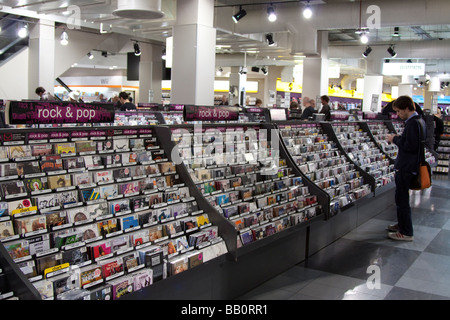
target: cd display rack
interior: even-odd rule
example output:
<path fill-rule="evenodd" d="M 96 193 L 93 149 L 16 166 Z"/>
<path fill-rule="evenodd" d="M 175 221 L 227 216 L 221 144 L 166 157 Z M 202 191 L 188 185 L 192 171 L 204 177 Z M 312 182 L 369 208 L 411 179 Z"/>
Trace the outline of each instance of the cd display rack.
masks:
<path fill-rule="evenodd" d="M 393 165 L 385 155 L 381 151 L 366 131 L 363 131 L 360 124 L 353 122 L 348 123 L 334 124 L 332 126 L 336 133 L 337 137 L 347 154 L 355 163 L 357 165 L 375 178 L 375 187 L 378 188 L 392 182 L 394 178 L 394 170 Z"/>
<path fill-rule="evenodd" d="M 1 192 L 0 233 L 1 248 L 43 299 L 116 299 L 223 255 L 228 251 L 224 240 L 219 236 L 218 227 L 211 222 L 207 213 L 202 210 L 188 188 L 180 177 L 173 162 L 169 161 L 151 126 L 133 127 L 94 128 L 86 127 L 42 129 L 1 130 L 0 135 L 3 143 L 0 147 L 0 188 Z"/>
<path fill-rule="evenodd" d="M 444 132 L 441 136 L 441 138 L 437 149 L 438 157 L 437 165 L 434 172 L 438 173 L 449 174 L 450 158 L 450 116 L 444 116 L 443 123 L 444 121 Z"/>
<path fill-rule="evenodd" d="M 394 144 L 389 144 L 386 140 L 387 135 L 391 133 L 391 131 L 386 123 L 381 121 L 372 121 L 367 123 L 369 129 L 373 136 L 380 149 L 391 159 L 396 159 L 398 151 L 398 147 Z"/>
<path fill-rule="evenodd" d="M 230 125 L 174 126 L 169 129 L 176 146 L 174 154 L 179 155 L 179 161 L 183 163 L 193 183 L 209 204 L 233 225 L 237 233 L 237 248 L 245 247 L 295 226 L 317 218 L 323 219 L 323 197 L 318 198 L 302 180 L 299 172 L 295 172 L 278 145 L 279 139 L 273 127 L 267 128 L 259 124 Z"/>
<path fill-rule="evenodd" d="M 338 149 L 335 141 L 324 132 L 320 123 L 313 123 L 297 124 L 293 122 L 291 123 L 279 123 L 278 126 L 280 133 L 286 147 L 295 162 L 304 175 L 329 195 L 330 199 L 330 215 L 333 216 L 352 202 L 369 194 L 371 190 L 371 186 L 364 181 L 364 177 L 352 163 L 347 159 L 342 151 Z"/>

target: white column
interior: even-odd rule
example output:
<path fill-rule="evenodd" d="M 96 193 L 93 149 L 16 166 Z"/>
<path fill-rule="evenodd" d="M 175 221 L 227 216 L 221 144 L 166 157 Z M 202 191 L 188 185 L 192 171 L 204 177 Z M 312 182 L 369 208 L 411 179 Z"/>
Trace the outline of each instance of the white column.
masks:
<path fill-rule="evenodd" d="M 143 43 L 139 43 L 140 47 L 142 53 L 140 57 L 139 78 L 139 102 L 144 103 L 161 103 L 162 97 L 161 83 L 162 79 L 162 47 L 157 45 L 152 45 Z"/>
<path fill-rule="evenodd" d="M 414 76 L 402 76 L 402 80 L 400 84 L 399 82 L 398 89 L 398 96 L 401 96 L 406 95 L 412 97 L 413 93 L 413 86 L 415 82 L 414 80 Z"/>
<path fill-rule="evenodd" d="M 172 79 L 171 102 L 178 104 L 214 105 L 215 52 L 216 34 L 216 30 L 213 26 L 214 8 L 214 0 L 184 0 L 177 3 L 177 22 L 173 29 L 173 56 Z"/>
<path fill-rule="evenodd" d="M 233 105 L 238 104 L 244 107 L 246 106 L 246 89 L 247 75 L 239 72 L 242 67 L 231 67 L 231 71 L 229 79 L 230 92 L 237 94 L 231 96 L 230 94 L 229 105 Z"/>
<path fill-rule="evenodd" d="M 268 68 L 268 73 L 266 76 L 264 83 L 264 103 L 267 105 L 271 106 L 276 105 L 276 91 L 277 79 L 281 77 L 281 73 L 282 67 L 276 66 L 271 66 L 269 67 Z M 271 101 L 270 96 L 270 92 L 274 92 L 275 94 L 273 101 Z"/>
<path fill-rule="evenodd" d="M 328 32 L 324 31 L 319 31 L 317 34 L 317 42 L 319 57 L 305 57 L 303 64 L 303 74 L 302 97 L 308 97 L 314 99 L 318 96 L 325 95 L 328 93 Z M 310 36 L 314 38 L 314 35 Z"/>
<path fill-rule="evenodd" d="M 383 76 L 377 75 L 365 75 L 364 80 L 364 85 L 363 102 L 362 111 L 367 112 L 381 112 L 381 103 L 383 83 Z M 372 108 L 373 99 L 377 100 L 376 101 L 376 105 Z"/>
<path fill-rule="evenodd" d="M 45 87 L 46 91 L 53 94 L 54 90 L 55 78 L 55 24 L 53 21 L 39 20 L 37 24 L 30 30 L 29 47 L 29 99 L 36 99 L 40 98 L 35 93 L 35 89 L 39 86 Z"/>

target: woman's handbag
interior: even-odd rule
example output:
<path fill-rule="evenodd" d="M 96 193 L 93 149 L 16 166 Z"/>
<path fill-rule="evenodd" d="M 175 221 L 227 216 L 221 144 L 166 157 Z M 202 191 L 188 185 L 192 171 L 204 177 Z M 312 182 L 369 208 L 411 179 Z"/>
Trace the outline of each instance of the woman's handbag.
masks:
<path fill-rule="evenodd" d="M 419 160 L 419 169 L 411 184 L 410 189 L 415 190 L 422 190 L 426 189 L 430 187 L 432 183 L 431 176 L 431 168 L 429 164 L 425 159 L 425 152 L 424 139 L 420 139 L 420 144 L 419 153 L 420 151 Z M 422 126 L 418 120 L 420 137 L 423 137 L 422 130 Z"/>

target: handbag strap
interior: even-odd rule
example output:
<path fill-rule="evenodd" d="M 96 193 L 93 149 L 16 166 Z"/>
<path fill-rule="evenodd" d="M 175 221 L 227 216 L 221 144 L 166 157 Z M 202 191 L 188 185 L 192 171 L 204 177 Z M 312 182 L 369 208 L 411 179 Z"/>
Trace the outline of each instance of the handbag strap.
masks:
<path fill-rule="evenodd" d="M 416 119 L 416 121 L 419 127 L 419 141 L 420 145 L 419 150 L 419 159 L 420 163 L 425 161 L 425 138 L 423 132 L 423 128 L 420 119 Z"/>

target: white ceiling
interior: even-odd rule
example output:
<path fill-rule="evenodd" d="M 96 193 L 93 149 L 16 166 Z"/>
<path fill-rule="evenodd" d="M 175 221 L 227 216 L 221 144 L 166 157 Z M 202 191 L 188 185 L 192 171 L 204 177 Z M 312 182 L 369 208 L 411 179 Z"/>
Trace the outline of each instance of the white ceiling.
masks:
<path fill-rule="evenodd" d="M 450 53 L 446 47 L 450 47 L 450 1 L 445 0 L 421 1 L 417 0 L 405 1 L 393 0 L 389 1 L 381 0 L 310 0 L 316 15 L 310 23 L 316 30 L 328 30 L 330 59 L 341 63 L 341 73 L 365 73 L 365 63 L 360 62 L 364 48 L 355 32 L 358 27 L 358 18 L 365 15 L 359 8 L 365 8 L 371 4 L 377 4 L 381 9 L 381 29 L 371 30 L 369 44 L 376 50 L 385 50 L 389 44 L 395 44 L 399 54 L 397 59 L 415 59 L 414 62 L 425 61 L 430 72 L 450 72 Z M 296 35 L 293 30 L 301 30 L 306 25 L 295 14 L 305 6 L 304 1 L 250 0 L 216 0 L 214 22 L 217 32 L 217 64 L 226 67 L 224 60 L 230 65 L 234 64 L 232 57 L 247 52 L 249 56 L 266 65 L 281 65 L 297 63 L 303 59 L 302 54 L 293 54 L 292 42 Z M 66 24 L 79 8 L 81 27 L 97 32 L 101 30 L 117 33 L 154 43 L 164 44 L 166 37 L 172 35 L 172 28 L 176 22 L 176 10 L 177 0 L 162 0 L 163 18 L 154 20 L 139 20 L 119 18 L 112 13 L 117 7 L 117 0 L 0 0 L 0 11 L 6 14 L 22 15 L 32 19 L 46 18 Z M 416 45 L 424 47 L 430 51 L 434 50 L 436 43 L 441 44 L 435 57 L 422 56 L 412 56 Z M 277 22 L 272 25 L 266 21 L 266 9 L 271 2 L 279 13 Z M 232 22 L 231 15 L 239 9 L 241 4 L 248 14 L 237 25 Z M 266 32 L 272 32 L 277 44 L 271 48 L 267 44 L 265 40 Z M 106 62 L 100 60 L 80 61 L 79 65 L 100 64 Z M 346 55 L 341 52 L 349 52 L 345 47 L 353 47 L 358 54 Z M 396 25 L 399 29 L 399 37 L 392 37 Z M 417 8 L 418 13 L 409 11 L 414 4 Z M 114 65 L 123 65 L 117 60 Z M 445 47 L 439 55 L 443 43 Z M 126 57 L 118 55 L 117 59 Z M 439 10 L 445 11 L 439 15 Z"/>

